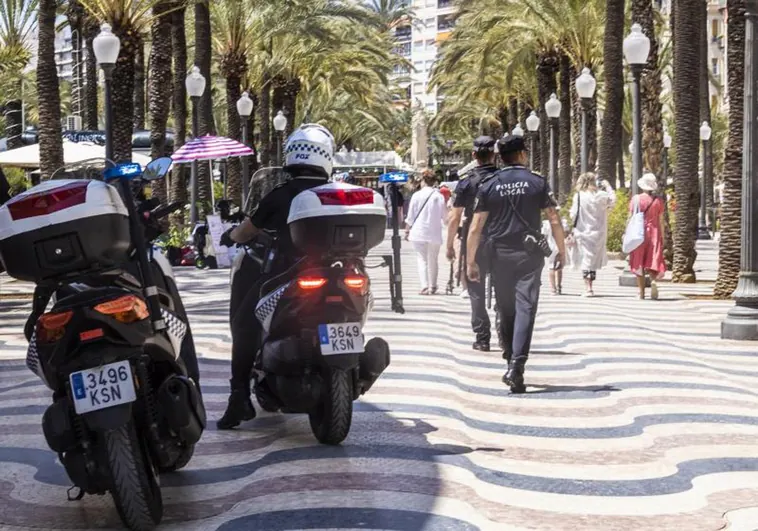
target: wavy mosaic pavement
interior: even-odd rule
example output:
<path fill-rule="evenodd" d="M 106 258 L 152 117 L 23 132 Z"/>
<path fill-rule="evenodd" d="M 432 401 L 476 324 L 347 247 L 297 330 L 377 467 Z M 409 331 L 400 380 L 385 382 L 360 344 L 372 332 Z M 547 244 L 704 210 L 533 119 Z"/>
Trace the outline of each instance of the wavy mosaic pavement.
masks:
<path fill-rule="evenodd" d="M 304 417 L 263 414 L 236 432 L 207 431 L 189 468 L 161 478 L 166 508 L 163 530 L 340 530 L 375 529 L 399 531 L 610 530 L 754 530 L 758 528 L 758 364 L 754 345 L 718 341 L 719 321 L 731 304 L 683 299 L 680 287 L 664 286 L 660 302 L 635 300 L 633 290 L 616 288 L 616 269 L 602 272 L 595 299 L 581 299 L 578 274 L 568 273 L 564 297 L 543 297 L 528 378 L 529 394 L 513 398 L 499 381 L 504 365 L 498 354 L 470 351 L 467 302 L 456 296 L 418 297 L 412 257 L 406 256 L 406 315 L 390 313 L 385 269 L 374 270 L 376 305 L 367 333 L 386 337 L 393 350 L 393 365 L 367 396 L 357 403 L 352 433 L 340 448 L 317 446 Z M 39 420 L 49 401 L 48 393 L 24 367 L 25 343 L 20 333 L 28 310 L 27 302 L 0 299 L 0 529 L 118 529 L 119 521 L 108 497 L 87 497 L 79 502 L 66 502 L 67 477 L 41 436 Z M 227 322 L 227 272 L 184 270 L 178 273 L 200 355 L 203 382 L 210 418 L 219 418 L 227 401 L 230 340 Z M 702 249 L 701 260 L 710 267 L 713 249 Z M 708 284 L 686 287 L 687 293 L 707 292 Z"/>

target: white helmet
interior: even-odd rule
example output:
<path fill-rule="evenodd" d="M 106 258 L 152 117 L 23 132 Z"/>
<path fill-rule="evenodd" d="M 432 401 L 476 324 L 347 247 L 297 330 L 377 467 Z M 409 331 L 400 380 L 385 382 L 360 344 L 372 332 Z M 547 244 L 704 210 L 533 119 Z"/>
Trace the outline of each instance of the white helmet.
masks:
<path fill-rule="evenodd" d="M 310 168 L 319 173 L 323 173 L 325 178 L 329 178 L 332 174 L 335 145 L 334 137 L 328 129 L 318 124 L 303 124 L 290 135 L 285 146 L 285 158 L 284 167 L 303 167 Z"/>

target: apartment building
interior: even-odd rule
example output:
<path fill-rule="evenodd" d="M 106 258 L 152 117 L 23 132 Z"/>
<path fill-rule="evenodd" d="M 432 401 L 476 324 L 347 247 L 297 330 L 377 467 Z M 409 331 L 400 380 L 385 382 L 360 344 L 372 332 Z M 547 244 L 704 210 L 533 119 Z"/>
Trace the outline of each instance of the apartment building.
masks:
<path fill-rule="evenodd" d="M 454 16 L 457 9 L 453 0 L 410 0 L 416 16 L 415 23 L 397 27 L 395 31 L 396 51 L 411 62 L 412 68 L 408 69 L 396 68 L 395 73 L 401 87 L 405 89 L 406 101 L 422 106 L 429 113 L 436 113 L 443 97 L 428 87 L 432 68 L 436 59 L 440 43 L 450 36 L 455 23 Z"/>

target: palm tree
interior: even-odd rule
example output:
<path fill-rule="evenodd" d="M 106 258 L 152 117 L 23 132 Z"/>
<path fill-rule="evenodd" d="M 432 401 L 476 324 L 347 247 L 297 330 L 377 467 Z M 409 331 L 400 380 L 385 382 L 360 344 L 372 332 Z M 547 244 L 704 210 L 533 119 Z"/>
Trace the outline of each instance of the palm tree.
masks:
<path fill-rule="evenodd" d="M 699 12 L 702 0 L 678 0 L 676 4 L 676 14 L 674 30 L 674 90 L 676 131 L 675 146 L 677 156 L 675 182 L 677 211 L 674 238 L 674 257 L 672 275 L 672 281 L 687 283 L 695 282 L 694 264 L 696 257 L 695 242 L 698 220 L 698 173 L 699 147 L 700 39 Z"/>
<path fill-rule="evenodd" d="M 211 22 L 209 4 L 209 0 L 197 0 L 195 4 L 195 64 L 200 68 L 200 72 L 208 82 L 206 90 L 198 102 L 198 135 L 215 134 L 216 130 L 213 112 L 213 98 L 212 92 L 213 86 L 211 82 L 212 44 Z M 201 203 L 203 209 L 211 206 L 212 186 L 210 170 L 207 164 L 199 164 L 197 177 L 198 181 L 198 199 Z"/>
<path fill-rule="evenodd" d="M 559 77 L 559 98 L 562 105 L 559 120 L 559 185 L 559 202 L 563 203 L 571 194 L 573 173 L 572 154 L 573 145 L 572 138 L 572 108 L 571 104 L 573 91 L 573 83 L 575 72 L 567 55 L 561 54 Z"/>
<path fill-rule="evenodd" d="M 659 176 L 662 168 L 663 138 L 663 126 L 661 96 L 662 90 L 662 84 L 659 66 L 659 46 L 657 36 L 655 15 L 652 3 L 648 0 L 632 0 L 632 18 L 634 22 L 641 24 L 644 33 L 650 40 L 650 52 L 647 63 L 643 70 L 641 81 L 641 91 L 643 143 L 644 168 Z"/>
<path fill-rule="evenodd" d="M 236 105 L 241 95 L 242 82 L 247 72 L 247 57 L 252 40 L 252 27 L 253 23 L 250 8 L 237 0 L 222 0 L 214 2 L 211 13 L 214 30 L 214 50 L 217 57 L 221 75 L 225 78 L 225 87 L 227 136 L 236 140 L 241 140 L 241 121 Z M 241 164 L 239 158 L 227 161 L 227 178 L 229 195 L 236 200 L 241 197 L 242 185 Z"/>
<path fill-rule="evenodd" d="M 380 18 L 380 23 L 383 28 L 388 31 L 398 26 L 412 22 L 415 18 L 415 13 L 413 8 L 407 0 L 369 0 L 368 5 L 369 9 L 378 14 Z"/>
<path fill-rule="evenodd" d="M 136 50 L 135 61 L 134 90 L 134 105 L 133 130 L 145 130 L 146 105 L 146 92 L 145 87 L 146 83 L 145 60 L 145 46 L 141 38 Z M 152 73 L 152 62 L 151 64 L 151 75 Z"/>
<path fill-rule="evenodd" d="M 184 145 L 187 134 L 187 96 L 185 82 L 185 78 L 188 72 L 188 65 L 185 24 L 186 7 L 182 3 L 170 14 L 171 20 L 171 44 L 173 59 L 172 104 L 173 102 L 174 150 Z M 171 176 L 171 200 L 176 201 L 187 201 L 187 190 L 184 177 L 186 172 L 185 165 L 175 165 Z M 177 214 L 178 219 L 182 214 Z"/>
<path fill-rule="evenodd" d="M 85 81 L 84 106 L 84 126 L 86 130 L 95 131 L 99 129 L 98 108 L 98 68 L 93 46 L 93 42 L 99 31 L 97 21 L 88 14 L 85 14 L 82 24 L 86 51 L 85 62 Z"/>
<path fill-rule="evenodd" d="M 153 19 L 151 27 L 151 40 L 149 88 L 149 100 L 151 155 L 152 159 L 166 156 L 166 128 L 170 112 L 172 92 L 172 41 L 171 28 L 172 24 L 170 11 L 174 6 L 172 0 L 164 0 L 153 7 Z M 153 194 L 164 203 L 167 198 L 167 188 L 165 179 L 161 179 L 153 183 Z"/>
<path fill-rule="evenodd" d="M 114 158 L 116 162 L 131 160 L 134 106 L 135 63 L 138 47 L 142 45 L 141 36 L 152 23 L 151 9 L 161 0 L 80 0 L 85 9 L 98 21 L 110 23 L 113 33 L 119 37 L 121 44 L 119 56 L 113 73 L 112 90 L 113 128 L 113 138 Z"/>
<path fill-rule="evenodd" d="M 61 116 L 60 99 L 57 68 L 55 61 L 55 24 L 57 5 L 56 0 L 40 0 L 38 7 L 38 49 L 37 82 L 39 101 L 39 125 L 40 169 L 42 178 L 50 178 L 52 173 L 64 163 L 61 130 Z"/>
<path fill-rule="evenodd" d="M 598 169 L 599 175 L 615 185 L 616 177 L 617 148 L 621 138 L 624 92 L 623 47 L 625 8 L 625 0 L 607 0 L 603 58 L 606 101 L 599 146 L 598 161 Z"/>
<path fill-rule="evenodd" d="M 708 2 L 703 1 L 699 12 L 700 32 L 699 42 L 700 42 L 700 112 L 700 122 L 707 122 L 713 126 L 713 120 L 712 111 L 710 103 L 710 72 L 708 50 L 710 43 L 708 39 L 708 27 L 709 23 L 708 10 Z M 712 174 L 709 176 L 707 172 L 703 172 L 703 178 L 705 182 L 703 186 L 706 192 L 705 203 L 706 212 L 712 213 L 713 199 L 713 189 Z M 713 161 L 713 142 L 708 142 L 705 148 L 706 152 L 702 155 Z M 708 218 L 713 217 L 708 214 Z"/>
<path fill-rule="evenodd" d="M 13 68 L 5 68 L 2 82 L 3 88 L 2 93 L 5 103 L 4 110 L 6 125 L 6 136 L 9 150 L 22 145 L 21 137 L 22 133 L 22 104 L 21 99 L 22 93 L 23 69 L 28 65 L 32 55 L 28 45 L 29 39 L 37 26 L 37 16 L 38 0 L 1 0 L 0 5 L 0 45 L 9 53 L 16 55 L 17 59 L 14 63 Z"/>
<path fill-rule="evenodd" d="M 727 5 L 729 20 L 727 31 L 727 61 L 729 101 L 729 132 L 726 146 L 722 179 L 724 184 L 724 190 L 721 217 L 721 237 L 719 247 L 719 270 L 714 292 L 715 296 L 725 298 L 730 296 L 737 286 L 740 269 L 741 247 L 741 198 L 743 158 L 744 71 L 745 67 L 745 6 L 743 0 L 728 0 Z"/>

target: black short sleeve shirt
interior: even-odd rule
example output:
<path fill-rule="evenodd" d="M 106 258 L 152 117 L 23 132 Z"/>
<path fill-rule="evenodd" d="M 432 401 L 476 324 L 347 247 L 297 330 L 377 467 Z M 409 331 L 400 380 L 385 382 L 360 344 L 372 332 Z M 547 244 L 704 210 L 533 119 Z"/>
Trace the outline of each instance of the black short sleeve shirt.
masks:
<path fill-rule="evenodd" d="M 503 243 L 519 241 L 527 231 L 541 231 L 541 210 L 556 205 L 549 186 L 545 179 L 521 166 L 511 166 L 499 171 L 479 189 L 474 210 L 489 213 L 487 224 L 489 237 L 494 241 Z"/>
<path fill-rule="evenodd" d="M 494 165 L 483 165 L 473 169 L 470 175 L 461 180 L 455 188 L 455 194 L 453 200 L 453 206 L 456 208 L 463 208 L 467 219 L 471 218 L 474 210 L 474 206 L 479 188 L 485 182 L 498 170 Z"/>

